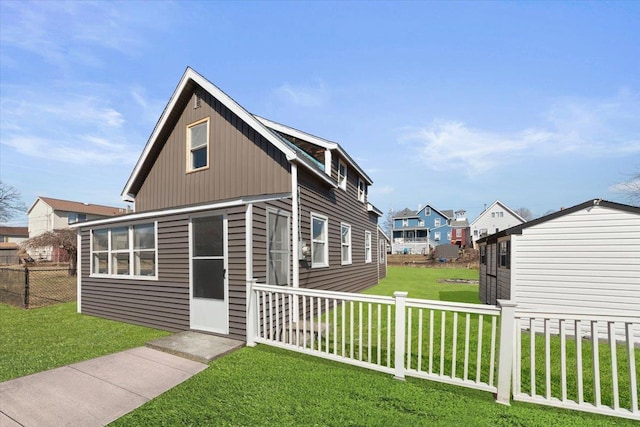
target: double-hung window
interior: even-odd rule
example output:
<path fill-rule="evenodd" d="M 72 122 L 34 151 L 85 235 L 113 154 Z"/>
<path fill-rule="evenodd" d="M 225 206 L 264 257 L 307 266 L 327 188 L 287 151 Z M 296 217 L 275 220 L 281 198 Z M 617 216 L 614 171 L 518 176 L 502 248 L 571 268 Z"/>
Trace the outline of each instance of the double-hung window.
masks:
<path fill-rule="evenodd" d="M 156 264 L 155 231 L 155 224 L 142 224 L 133 226 L 133 253 L 134 257 L 133 268 L 133 274 L 137 276 L 155 276 Z"/>
<path fill-rule="evenodd" d="M 441 240 L 441 232 L 435 232 L 434 235 L 434 240 L 439 241 Z"/>
<path fill-rule="evenodd" d="M 359 177 L 358 182 L 358 199 L 359 201 L 364 203 L 366 200 L 366 186 L 365 182 L 361 179 Z"/>
<path fill-rule="evenodd" d="M 324 216 L 312 213 L 311 216 L 311 249 L 312 267 L 326 267 L 329 265 L 328 256 L 328 218 Z"/>
<path fill-rule="evenodd" d="M 131 225 L 91 231 L 91 273 L 95 275 L 140 277 L 149 278 L 157 277 L 156 223 Z"/>
<path fill-rule="evenodd" d="M 379 262 L 380 264 L 384 264 L 385 263 L 386 249 L 386 243 L 384 239 L 381 239 L 379 242 Z"/>
<path fill-rule="evenodd" d="M 365 263 L 371 263 L 372 261 L 372 256 L 371 237 L 371 232 L 367 231 L 365 231 Z"/>
<path fill-rule="evenodd" d="M 342 189 L 346 191 L 347 185 L 347 167 L 345 163 L 341 160 L 339 160 L 338 163 L 338 186 Z"/>
<path fill-rule="evenodd" d="M 352 256 L 351 233 L 351 225 L 342 223 L 341 226 L 341 265 L 352 264 Z"/>
<path fill-rule="evenodd" d="M 441 219 L 439 218 L 435 218 L 434 221 L 434 226 L 437 227 L 441 226 Z"/>
<path fill-rule="evenodd" d="M 207 168 L 209 164 L 208 145 L 209 147 L 209 119 L 207 118 L 187 126 L 187 138 L 188 158 L 187 171 L 195 171 L 201 169 Z"/>

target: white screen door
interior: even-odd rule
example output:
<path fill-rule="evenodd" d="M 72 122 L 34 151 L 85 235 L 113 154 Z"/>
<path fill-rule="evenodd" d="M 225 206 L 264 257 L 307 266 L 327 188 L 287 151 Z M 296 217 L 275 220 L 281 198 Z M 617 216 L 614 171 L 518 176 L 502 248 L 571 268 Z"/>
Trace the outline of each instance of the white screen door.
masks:
<path fill-rule="evenodd" d="M 190 328 L 198 330 L 228 334 L 228 292 L 227 269 L 227 220 L 222 214 L 209 216 L 192 218 L 191 223 L 190 304 Z"/>

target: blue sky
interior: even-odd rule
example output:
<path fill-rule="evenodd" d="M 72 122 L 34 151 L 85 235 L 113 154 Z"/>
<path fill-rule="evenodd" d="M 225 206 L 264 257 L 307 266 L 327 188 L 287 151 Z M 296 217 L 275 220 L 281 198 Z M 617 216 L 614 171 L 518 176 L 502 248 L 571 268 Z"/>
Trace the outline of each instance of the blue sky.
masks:
<path fill-rule="evenodd" d="M 623 203 L 629 200 L 620 185 L 640 170 L 640 2 L 120 2 L 20 2 L 0 1 L 0 180 L 17 188 L 28 206 L 38 195 L 124 207 L 119 195 L 155 124 L 187 65 L 193 67 L 251 112 L 340 143 L 374 180 L 369 200 L 383 211 L 428 204 L 440 209 L 466 209 L 471 220 L 497 198 L 513 208 L 526 207 L 537 215 L 598 197 Z M 26 224 L 26 216 L 14 220 L 13 225 Z"/>

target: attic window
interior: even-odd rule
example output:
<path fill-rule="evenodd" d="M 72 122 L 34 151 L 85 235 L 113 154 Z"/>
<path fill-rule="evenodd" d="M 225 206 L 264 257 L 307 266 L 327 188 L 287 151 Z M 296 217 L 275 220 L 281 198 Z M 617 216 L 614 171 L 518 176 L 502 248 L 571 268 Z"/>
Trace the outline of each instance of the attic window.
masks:
<path fill-rule="evenodd" d="M 208 167 L 208 149 L 209 131 L 208 127 L 209 123 L 209 119 L 207 117 L 206 119 L 199 121 L 187 126 L 187 137 L 188 159 L 187 171 L 194 171 Z"/>
<path fill-rule="evenodd" d="M 194 109 L 200 108 L 201 106 L 201 98 L 200 94 L 196 93 L 195 92 L 194 101 Z"/>

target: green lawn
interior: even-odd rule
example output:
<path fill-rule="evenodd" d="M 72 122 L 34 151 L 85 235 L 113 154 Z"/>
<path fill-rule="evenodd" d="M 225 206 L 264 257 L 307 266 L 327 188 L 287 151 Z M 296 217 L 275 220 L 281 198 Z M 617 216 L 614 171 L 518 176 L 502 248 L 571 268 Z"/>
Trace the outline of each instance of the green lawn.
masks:
<path fill-rule="evenodd" d="M 300 426 L 313 425 L 420 426 L 424 425 L 447 426 L 455 425 L 468 426 L 629 426 L 638 424 L 627 420 L 516 402 L 509 406 L 498 405 L 490 393 L 418 379 L 395 380 L 389 375 L 266 346 L 260 345 L 254 348 L 246 348 L 211 363 L 208 369 L 115 422 L 115 426 L 146 425 L 257 425 Z M 436 282 L 443 278 L 476 279 L 478 270 L 405 268 L 389 268 L 389 278 L 366 293 L 392 295 L 395 290 L 409 291 L 409 297 L 478 302 L 477 286 Z"/>
<path fill-rule="evenodd" d="M 119 322 L 78 314 L 76 310 L 76 303 L 72 302 L 42 308 L 26 310 L 0 303 L 0 382 L 26 375 L 143 345 L 146 341 L 170 334 L 166 332 Z"/>
<path fill-rule="evenodd" d="M 551 426 L 630 426 L 638 424 L 627 420 L 516 402 L 509 406 L 497 405 L 490 393 L 413 378 L 402 381 L 395 380 L 389 375 L 301 354 L 260 345 L 254 348 L 246 348 L 212 362 L 206 370 L 113 423 L 124 426 L 220 425 L 337 426 L 347 425 L 386 426 Z M 167 333 L 150 329 L 77 314 L 75 302 L 27 311 L 0 304 L 0 382 L 17 377 L 137 346 Z M 409 297 L 477 302 L 477 286 L 436 282 L 443 277 L 476 279 L 477 270 L 406 268 L 389 268 L 389 278 L 366 293 L 390 295 L 396 290 L 409 291 Z"/>

